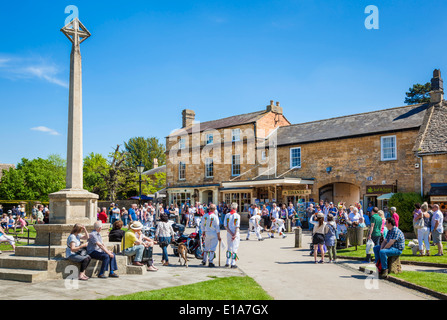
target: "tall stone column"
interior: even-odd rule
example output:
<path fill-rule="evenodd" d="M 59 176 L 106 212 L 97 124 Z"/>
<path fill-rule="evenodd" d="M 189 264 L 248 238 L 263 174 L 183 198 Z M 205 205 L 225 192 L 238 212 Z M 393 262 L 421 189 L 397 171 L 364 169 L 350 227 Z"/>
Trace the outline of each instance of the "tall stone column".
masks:
<path fill-rule="evenodd" d="M 91 225 L 97 220 L 96 215 L 98 195 L 89 192 L 83 189 L 83 166 L 82 99 L 82 62 L 80 48 L 80 44 L 90 37 L 90 33 L 76 17 L 72 22 L 68 24 L 61 30 L 64 34 L 72 43 L 72 48 L 70 66 L 69 102 L 68 125 L 67 156 L 66 189 L 49 195 L 50 203 L 50 224 L 71 225 L 77 223 L 81 223 L 85 225 Z"/>

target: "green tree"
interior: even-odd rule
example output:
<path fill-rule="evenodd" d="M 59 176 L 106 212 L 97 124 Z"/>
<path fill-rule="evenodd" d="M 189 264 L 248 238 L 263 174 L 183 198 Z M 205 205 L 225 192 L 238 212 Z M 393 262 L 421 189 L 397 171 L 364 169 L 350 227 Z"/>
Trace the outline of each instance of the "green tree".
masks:
<path fill-rule="evenodd" d="M 396 207 L 397 212 L 399 216 L 399 229 L 405 232 L 409 232 L 413 231 L 413 218 L 414 204 L 423 202 L 423 199 L 420 194 L 416 193 L 395 193 L 391 198 L 388 203 L 389 207 Z"/>
<path fill-rule="evenodd" d="M 424 85 L 420 84 L 416 84 L 411 88 L 409 90 L 406 94 L 405 103 L 408 105 L 424 103 L 426 103 L 430 102 L 430 97 L 429 93 L 431 90 L 431 85 L 429 82 Z"/>
<path fill-rule="evenodd" d="M 65 188 L 65 184 L 66 172 L 63 160 L 58 155 L 53 155 L 46 159 L 39 158 L 31 160 L 23 158 L 16 168 L 11 168 L 2 172 L 4 174 L 0 183 L 0 198 L 7 200 L 32 200 L 49 201 L 48 195 Z"/>
<path fill-rule="evenodd" d="M 153 137 L 149 138 L 139 137 L 131 138 L 128 142 L 124 142 L 124 148 L 127 154 L 127 158 L 126 161 L 128 166 L 136 168 L 138 164 L 142 161 L 145 167 L 145 170 L 151 170 L 154 166 L 154 158 L 158 159 L 158 166 L 165 165 L 166 161 L 165 146 L 159 142 L 157 138 Z"/>
<path fill-rule="evenodd" d="M 100 199 L 106 199 L 108 192 L 107 185 L 104 180 L 103 176 L 106 175 L 109 168 L 109 164 L 106 158 L 99 154 L 93 152 L 84 158 L 83 174 L 84 178 L 84 189 L 88 190 L 88 191 L 99 195 Z"/>

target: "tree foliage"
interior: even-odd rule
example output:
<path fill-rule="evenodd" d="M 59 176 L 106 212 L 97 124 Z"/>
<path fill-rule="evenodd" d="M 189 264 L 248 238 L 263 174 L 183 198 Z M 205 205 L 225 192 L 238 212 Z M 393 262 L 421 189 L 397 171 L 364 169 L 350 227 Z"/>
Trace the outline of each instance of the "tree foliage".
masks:
<path fill-rule="evenodd" d="M 47 159 L 43 159 L 39 158 L 31 160 L 23 158 L 16 168 L 11 168 L 8 170 L 4 170 L 0 186 L 0 198 L 6 200 L 32 200 L 49 201 L 48 195 L 65 188 L 66 170 L 64 160 L 57 155 L 52 155 Z"/>
<path fill-rule="evenodd" d="M 420 194 L 416 193 L 395 193 L 391 198 L 388 203 L 389 207 L 396 207 L 399 218 L 399 227 L 402 231 L 409 232 L 413 231 L 413 218 L 414 204 L 419 203 L 421 204 L 423 200 Z"/>
<path fill-rule="evenodd" d="M 405 103 L 408 105 L 424 103 L 426 103 L 430 102 L 430 97 L 429 93 L 431 90 L 431 85 L 429 82 L 423 85 L 421 84 L 416 84 L 411 88 L 409 90 L 406 94 Z"/>
<path fill-rule="evenodd" d="M 145 167 L 145 170 L 149 170 L 154 168 L 154 158 L 158 159 L 158 165 L 160 166 L 166 164 L 166 159 L 165 148 L 163 144 L 159 143 L 158 139 L 154 137 L 147 138 L 141 137 L 137 137 L 131 138 L 128 142 L 124 142 L 124 148 L 127 154 L 126 162 L 128 166 L 136 168 L 138 164 L 142 161 Z"/>

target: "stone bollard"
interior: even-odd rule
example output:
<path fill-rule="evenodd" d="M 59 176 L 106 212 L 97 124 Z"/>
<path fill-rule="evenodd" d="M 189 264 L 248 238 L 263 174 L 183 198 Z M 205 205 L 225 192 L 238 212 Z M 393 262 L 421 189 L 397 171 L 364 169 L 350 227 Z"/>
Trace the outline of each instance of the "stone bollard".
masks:
<path fill-rule="evenodd" d="M 291 225 L 291 221 L 292 220 L 288 219 L 286 221 L 286 232 L 289 233 L 292 231 Z"/>
<path fill-rule="evenodd" d="M 301 248 L 302 246 L 302 228 L 300 227 L 296 227 L 295 230 L 295 248 Z"/>

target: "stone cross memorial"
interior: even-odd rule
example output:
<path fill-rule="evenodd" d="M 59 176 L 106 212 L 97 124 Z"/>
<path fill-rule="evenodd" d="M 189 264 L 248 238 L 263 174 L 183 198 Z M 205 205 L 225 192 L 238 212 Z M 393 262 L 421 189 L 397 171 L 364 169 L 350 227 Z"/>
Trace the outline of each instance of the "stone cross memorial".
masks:
<path fill-rule="evenodd" d="M 75 223 L 80 223 L 90 227 L 97 219 L 96 215 L 98 196 L 83 189 L 83 144 L 82 121 L 82 65 L 80 49 L 80 45 L 92 35 L 79 20 L 76 18 L 61 30 L 72 44 L 70 67 L 69 100 L 68 125 L 67 158 L 66 188 L 58 192 L 49 195 L 50 205 L 49 204 L 50 215 L 49 220 L 50 224 L 38 226 L 36 242 L 41 243 L 49 242 L 46 239 L 41 237 L 40 233 L 44 238 L 47 233 L 52 233 L 51 245 L 63 242 L 67 230 L 71 229 Z"/>

